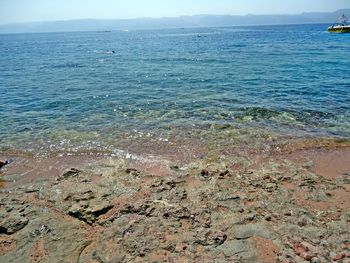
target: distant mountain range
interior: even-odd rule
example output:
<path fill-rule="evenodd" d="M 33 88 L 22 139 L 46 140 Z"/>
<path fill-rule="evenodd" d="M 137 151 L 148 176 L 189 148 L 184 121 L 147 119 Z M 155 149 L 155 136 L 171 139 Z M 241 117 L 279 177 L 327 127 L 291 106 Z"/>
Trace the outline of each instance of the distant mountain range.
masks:
<path fill-rule="evenodd" d="M 350 9 L 344 9 L 333 12 L 325 13 L 305 13 L 294 15 L 247 15 L 243 16 L 225 15 L 204 15 L 184 16 L 172 18 L 149 18 L 127 19 L 103 20 L 90 19 L 61 21 L 24 23 L 0 25 L 0 33 L 58 32 L 90 31 L 123 30 L 156 29 L 174 28 L 197 27 L 230 26 L 266 25 L 291 24 L 303 24 L 326 23 L 332 23 L 343 14 L 350 16 Z"/>

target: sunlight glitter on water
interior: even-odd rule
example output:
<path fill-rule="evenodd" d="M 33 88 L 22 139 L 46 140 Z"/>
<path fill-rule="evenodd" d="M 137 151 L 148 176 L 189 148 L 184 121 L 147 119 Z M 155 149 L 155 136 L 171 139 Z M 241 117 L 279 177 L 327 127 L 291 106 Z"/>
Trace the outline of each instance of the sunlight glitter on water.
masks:
<path fill-rule="evenodd" d="M 0 48 L 0 54 L 4 59 L 0 61 L 3 95 L 0 99 L 0 146 L 2 150 L 11 149 L 47 152 L 109 152 L 135 148 L 137 144 L 146 145 L 171 142 L 175 136 L 177 143 L 181 138 L 201 140 L 204 134 L 209 145 L 219 143 L 223 133 L 220 126 L 229 127 L 227 133 L 238 137 L 229 139 L 235 141 L 251 141 L 269 134 L 273 137 L 323 137 L 350 138 L 350 84 L 346 76 L 350 75 L 348 51 L 350 37 L 325 35 L 322 25 L 293 26 L 193 29 L 102 33 L 92 32 L 48 34 L 2 35 L 3 44 Z"/>

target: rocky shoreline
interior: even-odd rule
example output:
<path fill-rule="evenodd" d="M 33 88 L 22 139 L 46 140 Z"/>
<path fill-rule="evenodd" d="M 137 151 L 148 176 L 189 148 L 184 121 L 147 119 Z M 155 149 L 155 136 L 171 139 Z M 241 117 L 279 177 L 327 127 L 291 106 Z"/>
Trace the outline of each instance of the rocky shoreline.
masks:
<path fill-rule="evenodd" d="M 350 168 L 347 164 L 347 157 L 343 161 L 344 167 L 327 178 L 328 170 L 324 175 L 314 167 L 323 166 L 307 159 L 286 158 L 286 152 L 278 156 L 269 156 L 257 162 L 257 157 L 248 157 L 234 161 L 196 162 L 185 165 L 171 165 L 167 176 L 152 173 L 118 159 L 104 158 L 82 168 L 71 168 L 55 177 L 43 177 L 24 184 L 1 189 L 0 200 L 0 262 L 7 262 L 205 262 L 350 262 Z M 343 148 L 342 156 L 349 156 L 350 148 Z M 334 154 L 335 150 L 322 148 L 325 154 Z M 310 157 L 312 152 L 303 153 Z M 303 156 L 297 152 L 294 156 Z"/>

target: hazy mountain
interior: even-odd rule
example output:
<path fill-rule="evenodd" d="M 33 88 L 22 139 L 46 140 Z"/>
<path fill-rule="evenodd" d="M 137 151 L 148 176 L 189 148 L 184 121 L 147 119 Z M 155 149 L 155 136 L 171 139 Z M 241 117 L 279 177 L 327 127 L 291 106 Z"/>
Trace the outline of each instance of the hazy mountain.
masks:
<path fill-rule="evenodd" d="M 131 30 L 140 29 L 156 29 L 171 28 L 194 27 L 229 26 L 256 25 L 296 24 L 327 23 L 331 23 L 335 21 L 337 17 L 343 14 L 350 16 L 350 9 L 345 9 L 334 12 L 326 13 L 304 13 L 296 15 L 248 15 L 244 16 L 222 15 L 206 15 L 184 16 L 173 18 L 160 18 L 156 19 L 150 18 L 128 19 L 104 20 L 96 20 L 92 19 L 46 22 L 25 23 L 15 24 L 0 25 L 0 33 L 17 33 L 40 32 L 59 32 L 82 31 L 123 30 L 127 29 Z"/>

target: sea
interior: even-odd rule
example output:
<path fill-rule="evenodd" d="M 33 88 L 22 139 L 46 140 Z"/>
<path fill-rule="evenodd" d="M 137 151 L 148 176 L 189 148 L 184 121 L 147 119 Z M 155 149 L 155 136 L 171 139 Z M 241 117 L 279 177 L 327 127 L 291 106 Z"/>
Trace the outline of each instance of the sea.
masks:
<path fill-rule="evenodd" d="M 29 153 L 41 155 L 50 154 L 87 154 L 98 153 L 115 156 L 127 155 L 131 152 L 161 153 L 165 146 L 170 152 L 172 147 L 198 143 L 202 145 L 235 144 L 263 144 L 285 138 L 327 138 L 350 139 L 350 34 L 332 34 L 327 32 L 327 24 L 304 25 L 164 29 L 160 30 L 17 34 L 0 34 L 0 151 Z"/>

